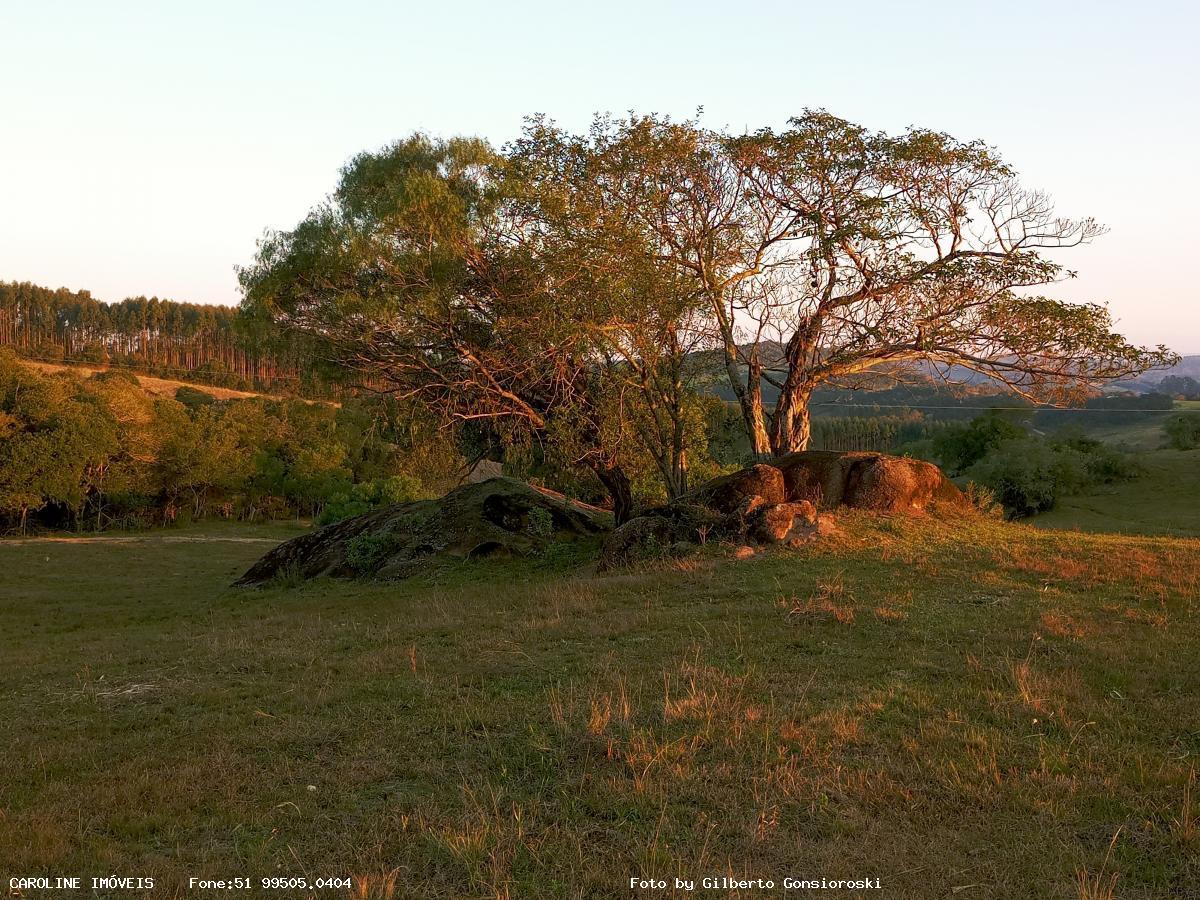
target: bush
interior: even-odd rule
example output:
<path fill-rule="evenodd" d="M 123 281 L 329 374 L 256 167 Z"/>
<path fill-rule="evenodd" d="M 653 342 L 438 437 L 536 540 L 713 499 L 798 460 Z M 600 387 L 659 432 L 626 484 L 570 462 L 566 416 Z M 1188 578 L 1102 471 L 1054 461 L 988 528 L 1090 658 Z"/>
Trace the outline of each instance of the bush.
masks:
<path fill-rule="evenodd" d="M 1075 492 L 1088 482 L 1084 455 L 1068 447 L 1056 448 L 1033 437 L 1005 442 L 969 469 L 972 479 L 991 489 L 1011 517 L 1028 516 L 1051 509 L 1060 495 Z"/>
<path fill-rule="evenodd" d="M 382 506 L 422 499 L 426 494 L 420 480 L 410 475 L 402 474 L 353 485 L 348 492 L 338 493 L 332 496 L 316 519 L 317 525 L 325 525 L 368 512 Z"/>
<path fill-rule="evenodd" d="M 1179 414 L 1168 419 L 1164 424 L 1164 431 L 1172 448 L 1180 450 L 1188 450 L 1200 448 L 1200 413 L 1192 414 Z"/>
<path fill-rule="evenodd" d="M 542 507 L 531 507 L 528 514 L 528 530 L 535 536 L 545 538 L 552 536 L 554 531 L 553 515 L 548 510 Z"/>
<path fill-rule="evenodd" d="M 396 536 L 389 531 L 382 532 L 363 532 L 347 542 L 346 562 L 355 572 L 361 575 L 373 572 L 379 568 L 387 557 L 398 545 Z"/>
<path fill-rule="evenodd" d="M 1083 455 L 1085 471 L 1089 484 L 1108 484 L 1136 477 L 1143 470 L 1140 462 L 1135 458 L 1119 451 L 1098 439 L 1087 437 L 1080 429 L 1069 429 L 1062 432 L 1051 440 L 1051 446 L 1057 449 L 1070 449 Z"/>
<path fill-rule="evenodd" d="M 1026 433 L 1024 428 L 995 411 L 976 418 L 965 425 L 952 425 L 934 435 L 932 445 L 934 453 L 943 466 L 955 473 L 960 473 L 977 463 L 1005 442 L 1023 438 Z"/>
<path fill-rule="evenodd" d="M 1135 477 L 1141 468 L 1137 460 L 1079 432 L 1071 431 L 1060 435 L 1049 441 L 1031 437 L 1003 442 L 970 468 L 969 473 L 976 482 L 992 491 L 1010 517 L 1028 516 L 1051 509 L 1060 496 L 1079 493 L 1093 486 Z"/>
<path fill-rule="evenodd" d="M 406 474 L 400 474 L 383 479 L 379 479 L 371 483 L 374 491 L 377 505 L 383 505 L 403 503 L 425 498 L 428 494 L 419 478 Z"/>
<path fill-rule="evenodd" d="M 217 400 L 213 395 L 189 386 L 180 386 L 175 393 L 175 400 L 182 404 L 190 410 L 214 404 Z"/>

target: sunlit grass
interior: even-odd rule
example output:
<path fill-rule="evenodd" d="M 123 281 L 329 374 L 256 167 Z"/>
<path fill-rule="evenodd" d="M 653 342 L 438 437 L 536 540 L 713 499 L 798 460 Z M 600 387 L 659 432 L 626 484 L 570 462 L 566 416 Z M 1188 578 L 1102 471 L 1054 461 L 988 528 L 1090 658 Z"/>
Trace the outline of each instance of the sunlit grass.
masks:
<path fill-rule="evenodd" d="M 192 874 L 351 875 L 356 897 L 608 897 L 622 894 L 629 875 L 882 877 L 886 896 L 1151 897 L 1183 895 L 1199 878 L 1196 801 L 1200 540 L 1061 533 L 996 522 L 944 523 L 846 515 L 839 535 L 807 547 L 734 563 L 716 546 L 684 561 L 609 576 L 509 562 L 438 568 L 407 584 L 320 583 L 247 592 L 225 587 L 264 547 L 258 543 L 0 543 L 1 716 L 8 738 L 0 751 L 0 858 L 15 872 L 135 871 L 156 877 L 169 896 Z M 204 536 L 255 536 L 261 530 L 207 527 Z"/>

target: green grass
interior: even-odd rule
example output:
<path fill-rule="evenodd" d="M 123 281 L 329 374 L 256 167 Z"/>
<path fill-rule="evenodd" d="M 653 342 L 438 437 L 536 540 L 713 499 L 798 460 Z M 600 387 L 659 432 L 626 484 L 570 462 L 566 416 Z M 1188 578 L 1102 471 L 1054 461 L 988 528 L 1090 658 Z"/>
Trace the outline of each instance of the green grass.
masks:
<path fill-rule="evenodd" d="M 1151 535 L 1200 536 L 1200 451 L 1159 450 L 1139 456 L 1145 470 L 1140 476 L 1129 481 L 1101 487 L 1087 494 L 1060 498 L 1055 509 L 1031 519 L 1032 524 L 1044 528 Z"/>
<path fill-rule="evenodd" d="M 1167 420 L 1180 411 L 1192 411 L 1189 415 L 1200 414 L 1200 401 L 1174 400 L 1174 411 L 1149 412 L 1132 415 L 1132 421 L 1122 424 L 1095 424 L 1086 413 L 1079 415 L 1074 425 L 1080 428 L 1087 434 L 1121 449 L 1133 452 L 1148 452 L 1162 449 L 1168 445 L 1163 427 Z"/>
<path fill-rule="evenodd" d="M 1200 540 L 1050 532 L 1004 522 L 937 522 L 843 516 L 841 537 L 736 563 L 717 550 L 646 571 L 600 576 L 494 562 L 439 568 L 405 584 L 314 583 L 294 590 L 231 591 L 226 587 L 267 545 L 219 539 L 282 535 L 250 527 L 204 527 L 201 541 L 0 541 L 0 723 L 0 874 L 124 873 L 156 877 L 156 896 L 183 896 L 187 876 L 355 876 L 355 896 L 548 898 L 625 896 L 629 876 L 881 877 L 884 897 L 1087 897 L 1081 885 L 1116 878 L 1119 897 L 1195 896 L 1200 877 L 1200 817 L 1191 801 L 1199 742 Z"/>

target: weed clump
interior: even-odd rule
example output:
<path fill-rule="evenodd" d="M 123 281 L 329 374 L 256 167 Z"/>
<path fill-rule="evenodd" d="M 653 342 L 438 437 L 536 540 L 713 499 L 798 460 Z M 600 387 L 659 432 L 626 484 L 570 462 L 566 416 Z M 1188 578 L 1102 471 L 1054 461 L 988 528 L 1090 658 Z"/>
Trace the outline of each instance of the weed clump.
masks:
<path fill-rule="evenodd" d="M 347 541 L 345 558 L 348 565 L 359 575 L 369 574 L 379 569 L 388 556 L 400 546 L 399 538 L 391 531 L 365 532 Z"/>

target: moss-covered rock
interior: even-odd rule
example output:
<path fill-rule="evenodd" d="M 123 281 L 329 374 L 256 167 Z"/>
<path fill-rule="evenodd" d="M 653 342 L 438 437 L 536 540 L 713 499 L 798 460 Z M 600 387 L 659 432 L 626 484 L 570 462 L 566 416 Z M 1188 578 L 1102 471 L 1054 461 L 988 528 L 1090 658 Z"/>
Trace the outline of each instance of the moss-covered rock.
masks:
<path fill-rule="evenodd" d="M 340 521 L 279 545 L 259 560 L 236 584 L 244 586 L 259 585 L 281 576 L 311 578 L 323 575 L 343 577 L 403 578 L 416 572 L 433 557 L 468 558 L 531 555 L 542 551 L 551 544 L 573 541 L 602 534 L 610 528 L 610 516 L 603 511 L 533 487 L 516 479 L 501 477 L 459 487 L 439 499 L 398 504 Z"/>

